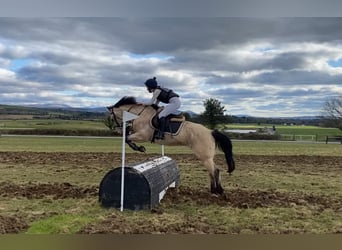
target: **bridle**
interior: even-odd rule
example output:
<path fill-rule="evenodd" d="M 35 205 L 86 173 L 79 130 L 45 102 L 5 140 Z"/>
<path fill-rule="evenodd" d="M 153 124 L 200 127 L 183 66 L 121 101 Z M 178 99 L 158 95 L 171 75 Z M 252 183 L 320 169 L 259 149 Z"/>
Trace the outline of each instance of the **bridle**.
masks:
<path fill-rule="evenodd" d="M 116 115 L 115 114 L 114 110 L 114 106 L 109 106 L 111 107 L 107 107 L 107 108 L 110 112 L 115 123 L 116 127 L 121 128 L 123 127 L 123 123 L 121 121 L 121 124 L 118 120 Z"/>
<path fill-rule="evenodd" d="M 114 106 L 110 106 L 106 108 L 110 111 L 110 112 L 116 125 L 118 128 L 122 128 L 123 127 L 123 123 L 121 120 L 121 124 L 118 120 L 117 116 L 114 111 Z M 136 115 L 140 116 L 141 115 L 147 106 L 144 105 L 143 109 Z M 128 112 L 132 111 L 131 110 L 134 106 L 133 104 L 127 111 Z"/>

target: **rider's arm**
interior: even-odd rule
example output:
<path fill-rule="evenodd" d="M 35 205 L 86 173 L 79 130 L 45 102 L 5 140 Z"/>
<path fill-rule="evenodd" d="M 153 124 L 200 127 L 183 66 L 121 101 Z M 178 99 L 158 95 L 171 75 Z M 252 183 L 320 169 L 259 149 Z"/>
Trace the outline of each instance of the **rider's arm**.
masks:
<path fill-rule="evenodd" d="M 158 105 L 159 102 L 157 98 L 158 98 L 158 97 L 161 92 L 161 90 L 159 89 L 155 89 L 153 93 L 153 95 L 150 101 L 143 104 L 147 105 L 151 105 L 154 104 Z"/>

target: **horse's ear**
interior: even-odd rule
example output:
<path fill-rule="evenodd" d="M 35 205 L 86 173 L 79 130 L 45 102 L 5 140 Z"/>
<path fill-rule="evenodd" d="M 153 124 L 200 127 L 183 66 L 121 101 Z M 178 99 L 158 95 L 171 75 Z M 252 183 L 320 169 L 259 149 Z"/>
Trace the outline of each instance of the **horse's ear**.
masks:
<path fill-rule="evenodd" d="M 154 108 L 156 110 L 160 109 L 158 108 L 160 107 L 156 104 L 153 104 L 151 105 L 153 109 Z"/>
<path fill-rule="evenodd" d="M 132 96 L 128 96 L 127 98 L 126 96 L 127 102 L 127 104 L 137 104 L 136 98 Z"/>

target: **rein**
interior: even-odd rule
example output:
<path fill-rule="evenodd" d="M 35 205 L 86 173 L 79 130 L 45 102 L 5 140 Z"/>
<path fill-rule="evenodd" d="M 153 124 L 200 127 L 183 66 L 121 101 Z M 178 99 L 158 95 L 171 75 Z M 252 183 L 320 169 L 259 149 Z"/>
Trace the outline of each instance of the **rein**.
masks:
<path fill-rule="evenodd" d="M 110 112 L 117 127 L 122 128 L 123 125 L 121 124 L 123 123 L 119 123 L 115 114 L 114 109 L 115 108 L 111 108 L 110 111 Z"/>
<path fill-rule="evenodd" d="M 117 116 L 115 115 L 114 108 L 111 108 L 110 111 L 113 117 L 113 119 L 117 127 L 122 128 L 123 126 L 123 122 L 120 123 L 118 120 Z M 142 110 L 136 114 L 139 116 L 143 113 L 147 106 L 145 105 L 144 105 Z M 133 105 L 126 111 L 129 112 L 137 105 Z"/>

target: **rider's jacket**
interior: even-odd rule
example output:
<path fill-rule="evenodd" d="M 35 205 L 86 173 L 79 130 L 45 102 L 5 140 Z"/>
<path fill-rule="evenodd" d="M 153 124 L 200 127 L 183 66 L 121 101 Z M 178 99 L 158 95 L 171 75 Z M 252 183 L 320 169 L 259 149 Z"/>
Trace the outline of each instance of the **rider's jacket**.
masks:
<path fill-rule="evenodd" d="M 157 88 L 161 90 L 161 91 L 157 98 L 157 100 L 162 102 L 165 103 L 169 103 L 170 99 L 174 97 L 179 97 L 179 95 L 177 94 L 172 90 L 165 88 L 159 87 Z"/>

